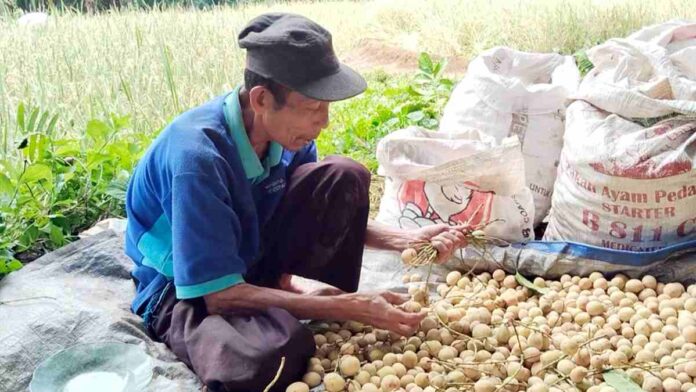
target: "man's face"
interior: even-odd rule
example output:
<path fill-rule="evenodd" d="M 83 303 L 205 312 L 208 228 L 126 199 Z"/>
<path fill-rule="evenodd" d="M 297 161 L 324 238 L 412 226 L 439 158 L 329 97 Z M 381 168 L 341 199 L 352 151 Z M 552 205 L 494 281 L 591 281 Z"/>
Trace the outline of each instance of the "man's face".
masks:
<path fill-rule="evenodd" d="M 274 107 L 264 112 L 263 117 L 264 124 L 270 137 L 285 148 L 291 151 L 296 151 L 319 136 L 320 132 L 328 125 L 329 102 L 319 101 L 308 98 L 292 90 L 287 96 L 286 103 L 280 108 Z"/>

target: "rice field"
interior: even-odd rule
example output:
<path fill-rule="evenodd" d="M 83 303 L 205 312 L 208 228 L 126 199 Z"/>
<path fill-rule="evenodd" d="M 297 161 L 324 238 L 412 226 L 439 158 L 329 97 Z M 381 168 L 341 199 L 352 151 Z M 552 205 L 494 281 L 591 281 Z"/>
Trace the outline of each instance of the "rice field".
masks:
<path fill-rule="evenodd" d="M 332 30 L 337 51 L 342 57 L 359 47 L 365 38 L 379 40 L 407 51 L 424 52 L 445 57 L 469 59 L 487 48 L 498 45 L 508 45 L 522 50 L 572 52 L 616 36 L 624 36 L 644 25 L 676 18 L 696 18 L 696 3 L 692 0 L 573 0 L 559 1 L 545 0 L 515 1 L 489 0 L 381 0 L 377 1 L 343 1 L 299 2 L 217 8 L 203 11 L 187 9 L 114 11 L 96 15 L 66 14 L 54 15 L 47 26 L 32 28 L 17 26 L 15 16 L 5 13 L 0 16 L 0 124 L 1 140 L 13 140 L 15 113 L 20 102 L 60 114 L 59 129 L 82 129 L 89 119 L 113 113 L 130 116 L 135 130 L 141 132 L 154 132 L 179 112 L 233 87 L 240 79 L 245 54 L 236 46 L 236 34 L 251 17 L 266 11 L 288 11 L 305 14 Z"/>

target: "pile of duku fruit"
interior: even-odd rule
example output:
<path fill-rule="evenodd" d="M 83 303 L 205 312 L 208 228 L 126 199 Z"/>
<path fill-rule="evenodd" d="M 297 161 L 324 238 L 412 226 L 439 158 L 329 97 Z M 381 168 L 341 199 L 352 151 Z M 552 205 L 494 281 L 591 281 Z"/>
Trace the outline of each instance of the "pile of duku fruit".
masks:
<path fill-rule="evenodd" d="M 315 333 L 316 353 L 310 360 L 303 380 L 287 387 L 288 392 L 305 392 L 322 383 L 328 392 L 410 392 L 587 391 L 591 392 L 634 391 L 696 392 L 696 284 L 686 288 L 680 283 L 658 283 L 652 275 L 633 280 L 619 274 L 609 280 L 597 272 L 585 277 L 564 275 L 557 282 L 536 277 L 532 283 L 519 274 L 511 275 L 497 269 L 494 273 L 465 274 L 455 271 L 447 275 L 446 282 L 437 285 L 437 298 L 429 298 L 422 278 L 418 275 L 404 276 L 412 300 L 401 306 L 412 313 L 427 309 L 429 313 L 414 336 L 403 337 L 354 322 L 317 324 Z"/>

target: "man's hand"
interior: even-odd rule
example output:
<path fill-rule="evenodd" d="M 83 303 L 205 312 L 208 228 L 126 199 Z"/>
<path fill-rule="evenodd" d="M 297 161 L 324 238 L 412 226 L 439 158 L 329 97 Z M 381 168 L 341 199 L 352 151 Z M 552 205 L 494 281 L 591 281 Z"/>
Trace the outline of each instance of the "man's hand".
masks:
<path fill-rule="evenodd" d="M 353 320 L 382 329 L 386 329 L 404 336 L 411 336 L 416 330 L 426 313 L 408 313 L 396 307 L 409 299 L 408 295 L 389 292 L 383 292 L 376 294 L 353 293 L 328 296 L 306 295 L 289 292 L 277 289 L 256 286 L 246 283 L 239 284 L 204 296 L 207 310 L 209 314 L 218 314 L 237 313 L 247 310 L 262 310 L 272 307 L 278 307 L 286 310 L 299 319 L 305 319 L 346 321 Z"/>
<path fill-rule="evenodd" d="M 381 329 L 386 329 L 403 336 L 412 336 L 417 330 L 421 321 L 427 313 L 425 311 L 418 313 L 409 313 L 395 307 L 409 300 L 409 296 L 405 294 L 400 294 L 388 291 L 384 291 L 376 294 L 358 293 L 352 294 L 346 294 L 346 296 L 351 296 L 357 305 L 348 309 L 349 314 L 346 314 L 347 318 L 353 320 Z"/>
<path fill-rule="evenodd" d="M 381 329 L 387 329 L 405 336 L 410 336 L 417 328 L 424 315 L 407 313 L 396 307 L 409 299 L 408 295 L 387 291 L 376 293 L 347 294 L 338 288 L 324 283 L 287 274 L 283 274 L 279 282 L 279 289 L 299 294 L 317 296 L 332 296 L 344 294 L 359 302 L 358 306 L 352 307 L 346 317 L 355 321 L 359 321 Z M 364 314 L 358 311 L 367 309 L 368 314 Z M 357 313 L 354 317 L 351 312 Z"/>
<path fill-rule="evenodd" d="M 366 246 L 374 248 L 401 252 L 410 247 L 413 242 L 424 241 L 430 241 L 438 252 L 438 258 L 435 262 L 442 263 L 448 260 L 456 249 L 464 247 L 467 245 L 466 239 L 463 232 L 469 227 L 465 225 L 453 226 L 442 224 L 431 225 L 416 229 L 402 229 L 392 227 L 370 220 L 368 224 L 365 242 Z"/>
<path fill-rule="evenodd" d="M 451 226 L 444 224 L 436 224 L 412 230 L 408 235 L 414 241 L 429 241 L 434 246 L 438 253 L 437 263 L 443 263 L 451 258 L 455 250 L 465 247 L 467 243 L 465 236 L 463 233 L 467 226 L 462 225 L 458 226 Z"/>

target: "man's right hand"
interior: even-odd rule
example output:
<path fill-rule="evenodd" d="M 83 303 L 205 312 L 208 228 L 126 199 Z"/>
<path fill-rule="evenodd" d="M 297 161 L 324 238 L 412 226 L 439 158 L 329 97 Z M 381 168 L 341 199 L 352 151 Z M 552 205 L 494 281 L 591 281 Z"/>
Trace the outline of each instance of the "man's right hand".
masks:
<path fill-rule="evenodd" d="M 386 329 L 403 336 L 411 336 L 416 332 L 422 319 L 426 316 L 427 312 L 413 313 L 406 312 L 396 307 L 409 299 L 409 295 L 387 291 L 376 293 L 363 293 L 345 294 L 346 297 L 350 297 L 350 303 L 356 303 L 348 308 L 345 317 L 380 329 Z"/>
<path fill-rule="evenodd" d="M 330 320 L 343 321 L 353 320 L 382 329 L 386 329 L 404 336 L 410 336 L 418 329 L 420 322 L 425 316 L 426 312 L 416 313 L 408 313 L 396 307 L 409 299 L 408 295 L 386 291 L 378 293 L 353 293 L 324 296 L 299 294 L 276 289 L 255 286 L 247 283 L 242 283 L 223 290 L 209 294 L 204 297 L 209 314 L 222 314 L 244 310 L 259 310 L 275 307 L 285 309 L 298 319 Z"/>

